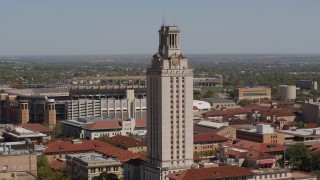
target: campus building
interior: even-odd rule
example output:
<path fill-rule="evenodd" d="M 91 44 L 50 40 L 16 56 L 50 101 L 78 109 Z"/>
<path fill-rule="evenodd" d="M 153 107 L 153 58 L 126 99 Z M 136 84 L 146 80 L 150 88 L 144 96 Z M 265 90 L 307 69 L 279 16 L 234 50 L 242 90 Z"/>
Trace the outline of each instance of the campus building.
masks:
<path fill-rule="evenodd" d="M 267 87 L 255 87 L 251 88 L 247 87 L 245 88 L 235 88 L 234 95 L 235 100 L 239 100 L 246 99 L 250 100 L 257 99 L 271 99 L 271 88 Z"/>
<path fill-rule="evenodd" d="M 98 176 L 103 172 L 112 173 L 117 175 L 119 179 L 123 177 L 123 170 L 121 162 L 119 160 L 112 158 L 105 158 L 102 154 L 93 152 L 89 153 L 90 152 L 86 153 L 68 154 L 66 156 L 66 169 L 67 175 L 71 176 L 72 179 L 84 179 L 91 180 Z"/>
<path fill-rule="evenodd" d="M 153 57 L 151 67 L 147 69 L 147 105 L 148 109 L 147 114 L 147 161 L 144 166 L 144 179 L 151 180 L 155 180 L 166 179 L 166 175 L 183 170 L 191 168 L 193 161 L 193 124 L 192 120 L 193 116 L 192 112 L 193 104 L 192 100 L 193 94 L 193 71 L 188 66 L 188 61 L 184 55 L 180 52 L 180 29 L 176 26 L 161 26 L 159 33 L 159 47 L 158 52 Z"/>
<path fill-rule="evenodd" d="M 284 85 L 279 85 L 278 88 L 278 98 L 282 100 L 292 100 L 296 99 L 296 86 Z"/>
<path fill-rule="evenodd" d="M 80 87 L 68 89 L 66 88 L 50 88 L 28 89 L 16 89 L 8 90 L 6 94 L 0 94 L 0 98 L 1 116 L 0 120 L 5 123 L 24 124 L 29 123 L 43 123 L 49 125 L 55 125 L 57 121 L 66 120 L 72 120 L 84 117 L 107 117 L 121 119 L 133 118 L 144 119 L 146 118 L 146 92 L 145 88 L 127 89 L 114 89 L 107 86 L 103 87 Z"/>
<path fill-rule="evenodd" d="M 284 144 L 285 140 L 285 136 L 283 133 L 279 133 L 274 131 L 274 128 L 269 125 L 263 124 L 259 124 L 255 127 L 257 128 L 247 129 L 237 129 L 237 135 L 236 135 L 238 139 L 242 139 L 251 141 L 255 142 L 264 143 L 273 143 Z"/>
<path fill-rule="evenodd" d="M 309 80 L 297 80 L 296 82 L 296 86 L 301 89 L 313 90 L 317 90 L 317 81 Z"/>

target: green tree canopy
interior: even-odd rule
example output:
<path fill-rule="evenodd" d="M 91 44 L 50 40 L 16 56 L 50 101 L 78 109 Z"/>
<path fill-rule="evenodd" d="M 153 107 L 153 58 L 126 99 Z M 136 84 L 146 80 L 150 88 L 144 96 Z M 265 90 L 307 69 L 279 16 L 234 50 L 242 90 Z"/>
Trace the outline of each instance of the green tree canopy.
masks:
<path fill-rule="evenodd" d="M 304 171 L 310 172 L 312 169 L 312 156 L 311 151 L 307 148 L 305 144 L 301 143 L 298 143 L 293 146 L 288 148 L 285 153 L 286 159 L 287 161 L 288 159 L 288 164 L 292 166 L 294 168 Z"/>

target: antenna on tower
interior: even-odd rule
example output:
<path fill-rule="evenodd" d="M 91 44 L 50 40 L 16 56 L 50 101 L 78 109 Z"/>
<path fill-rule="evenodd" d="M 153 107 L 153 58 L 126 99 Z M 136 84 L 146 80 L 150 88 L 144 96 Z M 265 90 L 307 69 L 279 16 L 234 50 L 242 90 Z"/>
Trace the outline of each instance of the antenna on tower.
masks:
<path fill-rule="evenodd" d="M 162 25 L 165 26 L 166 24 L 166 19 L 164 15 L 162 15 Z"/>
<path fill-rule="evenodd" d="M 173 26 L 175 26 L 175 16 L 173 14 Z"/>

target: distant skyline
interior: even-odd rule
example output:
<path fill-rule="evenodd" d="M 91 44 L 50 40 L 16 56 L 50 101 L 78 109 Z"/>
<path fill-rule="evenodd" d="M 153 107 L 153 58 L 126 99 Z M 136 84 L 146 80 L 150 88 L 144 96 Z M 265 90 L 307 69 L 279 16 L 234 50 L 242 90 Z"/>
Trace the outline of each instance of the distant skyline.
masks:
<path fill-rule="evenodd" d="M 73 55 L 116 54 L 154 54 L 158 46 L 158 30 L 162 23 L 162 17 L 165 17 L 167 25 L 179 25 L 181 32 L 181 46 L 183 53 L 190 54 L 261 54 L 273 53 L 286 54 L 320 54 L 320 10 L 320 0 L 315 0 L 304 1 L 300 0 L 270 0 L 266 1 L 246 0 L 206 0 L 198 1 L 184 0 L 169 1 L 171 0 L 153 1 L 142 0 L 134 1 L 112 1 L 98 0 L 94 1 L 76 0 L 57 0 L 53 1 L 45 0 L 31 0 L 25 1 L 9 0 L 0 2 L 0 56 L 15 55 Z"/>

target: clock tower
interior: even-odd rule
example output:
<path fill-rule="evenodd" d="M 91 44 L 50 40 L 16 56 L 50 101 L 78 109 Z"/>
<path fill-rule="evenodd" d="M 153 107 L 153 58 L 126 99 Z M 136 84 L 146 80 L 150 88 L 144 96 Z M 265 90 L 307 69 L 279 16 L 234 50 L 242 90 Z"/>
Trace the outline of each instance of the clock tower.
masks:
<path fill-rule="evenodd" d="M 144 179 L 149 180 L 164 180 L 168 174 L 191 168 L 193 161 L 193 117 L 192 113 L 193 89 L 193 70 L 188 68 L 188 61 L 184 55 L 180 52 L 180 29 L 176 26 L 161 26 L 159 33 L 159 48 L 157 53 L 153 55 L 151 67 L 147 69 L 147 161 L 144 166 Z"/>

